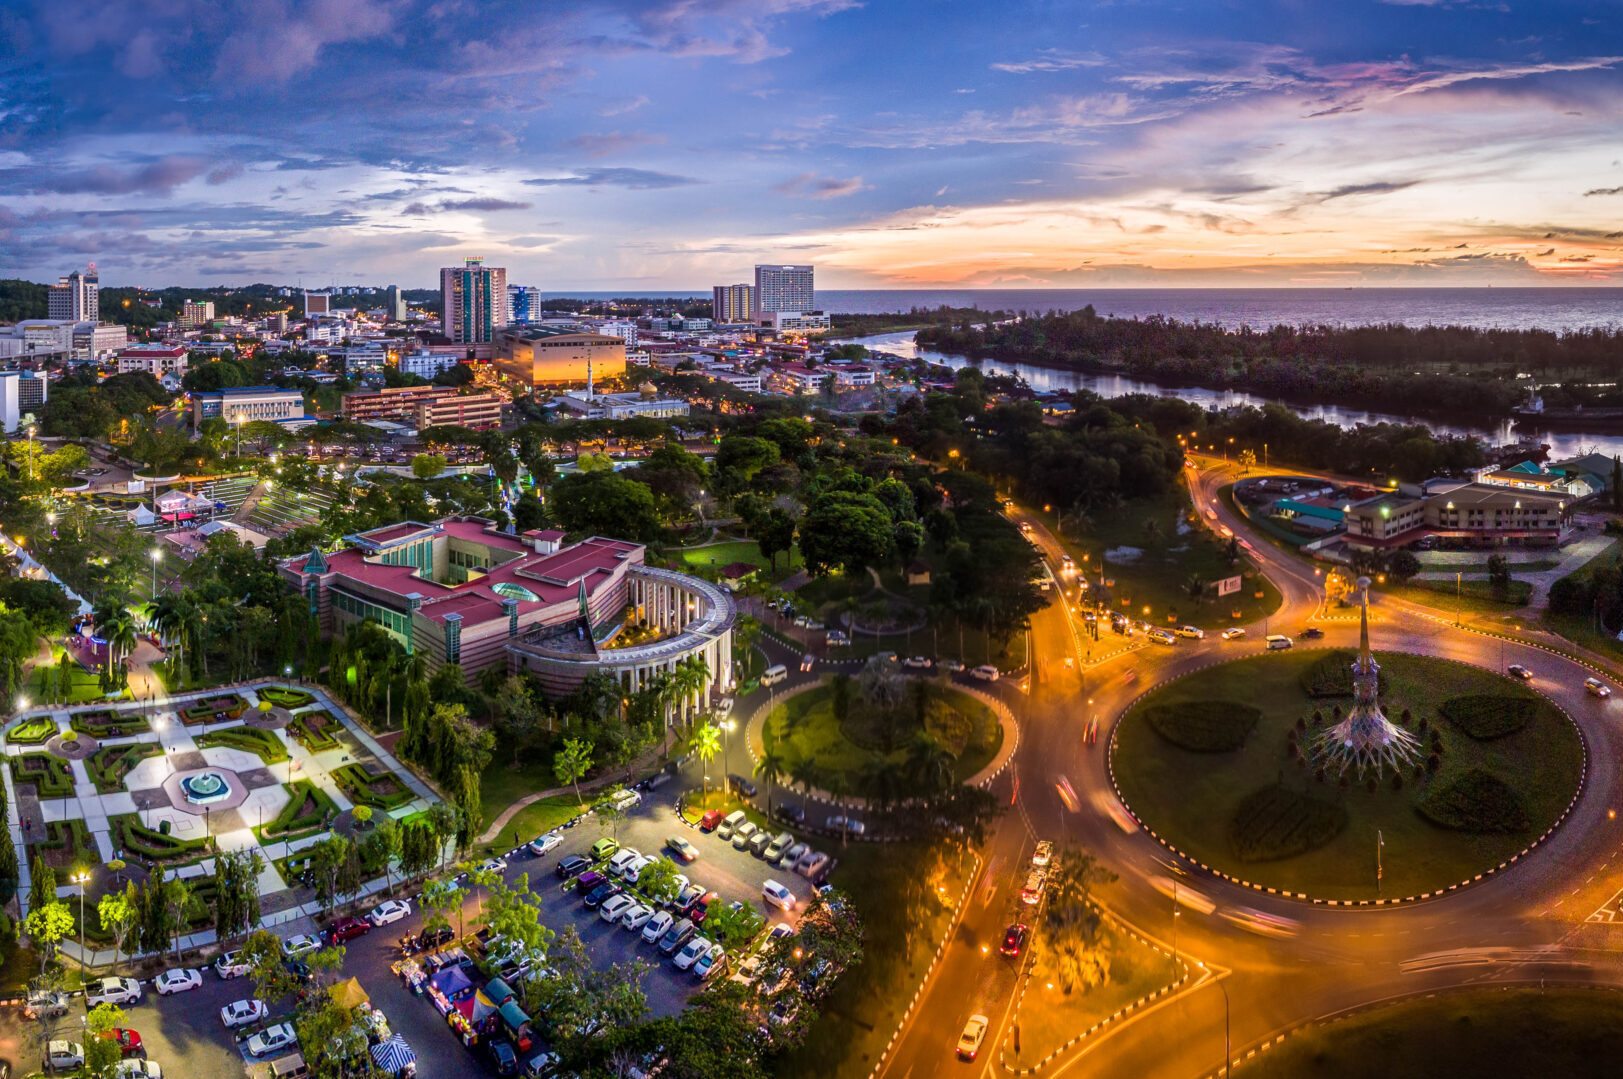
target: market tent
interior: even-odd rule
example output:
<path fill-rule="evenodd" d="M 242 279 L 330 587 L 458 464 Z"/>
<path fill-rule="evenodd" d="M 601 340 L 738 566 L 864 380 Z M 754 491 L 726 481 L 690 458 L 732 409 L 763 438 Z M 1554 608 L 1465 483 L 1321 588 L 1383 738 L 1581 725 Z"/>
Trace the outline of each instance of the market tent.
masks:
<path fill-rule="evenodd" d="M 401 1035 L 396 1034 L 387 1040 L 371 1047 L 371 1054 L 376 1065 L 383 1071 L 391 1074 L 396 1073 L 416 1060 L 415 1053 Z"/>
<path fill-rule="evenodd" d="M 515 994 L 502 978 L 492 978 L 483 991 L 493 1004 L 500 1005 L 514 998 Z"/>
<path fill-rule="evenodd" d="M 430 977 L 429 982 L 431 986 L 453 1002 L 473 989 L 472 981 L 461 966 L 454 966 L 443 969 Z"/>
<path fill-rule="evenodd" d="M 510 1000 L 501 1006 L 499 1010 L 500 1017 L 510 1030 L 517 1032 L 530 1022 L 530 1018 L 520 1007 L 517 1002 Z"/>
<path fill-rule="evenodd" d="M 355 977 L 343 982 L 332 986 L 329 991 L 334 1001 L 346 1009 L 353 1009 L 369 1002 L 369 998 Z"/>

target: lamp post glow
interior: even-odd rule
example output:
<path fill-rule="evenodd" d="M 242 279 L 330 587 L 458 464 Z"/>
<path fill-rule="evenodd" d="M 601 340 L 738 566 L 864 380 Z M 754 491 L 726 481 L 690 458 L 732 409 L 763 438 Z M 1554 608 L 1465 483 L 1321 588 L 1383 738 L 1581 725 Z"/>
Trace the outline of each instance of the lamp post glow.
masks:
<path fill-rule="evenodd" d="M 88 968 L 89 964 L 85 961 L 84 928 L 84 913 L 85 895 L 90 876 L 88 872 L 82 870 L 71 875 L 70 880 L 79 886 L 80 896 L 79 942 L 80 946 L 80 961 L 83 967 Z"/>
<path fill-rule="evenodd" d="M 155 581 L 156 567 L 162 557 L 162 553 L 161 549 L 155 547 L 148 553 L 151 561 L 151 582 L 149 599 L 155 602 Z"/>
<path fill-rule="evenodd" d="M 721 724 L 724 735 L 723 743 L 724 761 L 724 775 L 730 773 L 729 757 L 730 743 L 730 736 L 736 727 L 735 720 L 727 719 Z"/>

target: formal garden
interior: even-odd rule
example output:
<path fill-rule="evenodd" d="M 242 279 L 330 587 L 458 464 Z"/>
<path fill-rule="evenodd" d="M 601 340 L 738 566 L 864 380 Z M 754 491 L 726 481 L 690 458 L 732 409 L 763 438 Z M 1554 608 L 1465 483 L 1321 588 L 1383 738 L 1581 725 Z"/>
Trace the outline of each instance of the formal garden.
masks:
<path fill-rule="evenodd" d="M 1584 747 L 1575 726 L 1557 707 L 1521 683 L 1465 664 L 1415 655 L 1379 653 L 1381 707 L 1412 748 L 1399 767 L 1345 768 L 1322 748 L 1322 737 L 1352 706 L 1352 652 L 1320 650 L 1267 655 L 1213 666 L 1168 684 L 1124 714 L 1112 741 L 1112 770 L 1125 802 L 1145 825 L 1188 856 L 1215 870 L 1263 886 L 1325 899 L 1352 900 L 1416 896 L 1473 878 L 1522 851 L 1562 818 L 1580 786 L 1584 767 Z"/>

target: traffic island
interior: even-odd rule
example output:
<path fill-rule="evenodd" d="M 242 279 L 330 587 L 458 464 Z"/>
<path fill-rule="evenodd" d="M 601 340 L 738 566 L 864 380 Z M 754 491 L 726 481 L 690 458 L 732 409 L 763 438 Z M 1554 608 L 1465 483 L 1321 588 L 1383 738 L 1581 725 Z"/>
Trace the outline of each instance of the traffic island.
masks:
<path fill-rule="evenodd" d="M 1207 667 L 1147 694 L 1120 720 L 1111 738 L 1111 776 L 1125 804 L 1157 839 L 1195 863 L 1249 886 L 1315 900 L 1358 903 L 1424 897 L 1490 874 L 1533 846 L 1562 821 L 1581 790 L 1586 764 L 1583 739 L 1564 711 L 1521 683 L 1462 663 L 1406 654 L 1374 653 L 1379 676 L 1378 704 L 1393 730 L 1371 753 L 1347 749 L 1366 713 L 1351 679 L 1337 676 L 1359 659 L 1355 653 L 1320 651 L 1268 655 Z"/>

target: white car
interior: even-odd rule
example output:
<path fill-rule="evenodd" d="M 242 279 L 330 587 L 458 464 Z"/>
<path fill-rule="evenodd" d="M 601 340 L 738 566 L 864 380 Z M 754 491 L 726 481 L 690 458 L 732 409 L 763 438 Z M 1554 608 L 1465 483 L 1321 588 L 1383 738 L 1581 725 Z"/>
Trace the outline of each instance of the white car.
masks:
<path fill-rule="evenodd" d="M 313 936 L 306 934 L 302 934 L 284 939 L 282 946 L 282 951 L 287 958 L 296 958 L 315 952 L 321 948 L 321 942 Z"/>
<path fill-rule="evenodd" d="M 729 716 L 734 706 L 734 699 L 731 697 L 723 697 L 717 703 L 714 710 L 716 716 L 723 718 Z"/>
<path fill-rule="evenodd" d="M 485 872 L 504 873 L 508 867 L 508 863 L 505 858 L 498 857 L 487 860 L 476 868 L 480 871 Z"/>
<path fill-rule="evenodd" d="M 113 1004 L 122 1005 L 135 1003 L 141 1000 L 143 993 L 140 983 L 132 978 L 107 977 L 88 984 L 85 993 L 85 1000 L 87 1009 L 103 1004 Z"/>
<path fill-rule="evenodd" d="M 968 1061 L 974 1060 L 980 1048 L 990 1024 L 989 1018 L 984 1015 L 975 1015 L 970 1017 L 957 1044 L 956 1051 L 959 1058 Z"/>
<path fill-rule="evenodd" d="M 795 897 L 789 889 L 778 882 L 768 879 L 762 884 L 762 894 L 764 901 L 784 911 L 792 911 L 796 904 Z"/>
<path fill-rule="evenodd" d="M 709 953 L 714 946 L 713 942 L 701 936 L 696 936 L 685 944 L 676 954 L 673 958 L 673 963 L 678 970 L 688 970 L 700 959 Z"/>
<path fill-rule="evenodd" d="M 155 1061 L 131 1058 L 119 1061 L 114 1065 L 113 1072 L 114 1079 L 162 1079 L 163 1073 L 161 1066 Z"/>
<path fill-rule="evenodd" d="M 992 665 L 982 665 L 971 669 L 970 674 L 974 679 L 987 682 L 996 682 L 1000 676 L 998 668 Z"/>
<path fill-rule="evenodd" d="M 725 950 L 719 946 L 713 946 L 709 952 L 696 961 L 693 967 L 693 974 L 697 981 L 706 981 L 717 971 L 725 968 Z"/>
<path fill-rule="evenodd" d="M 154 988 L 162 996 L 196 989 L 201 986 L 203 980 L 200 970 L 189 968 L 177 968 L 162 972 L 153 981 Z"/>
<path fill-rule="evenodd" d="M 641 903 L 634 903 L 623 911 L 621 918 L 621 926 L 628 931 L 640 931 L 654 916 L 653 909 Z"/>
<path fill-rule="evenodd" d="M 84 1049 L 82 1044 L 65 1040 L 53 1040 L 48 1043 L 44 1064 L 52 1071 L 73 1070 L 84 1067 Z"/>
<path fill-rule="evenodd" d="M 375 927 L 380 927 L 391 924 L 408 916 L 412 912 L 408 901 L 390 899 L 383 902 L 368 913 L 367 920 Z"/>
<path fill-rule="evenodd" d="M 230 979 L 247 975 L 250 971 L 250 966 L 242 957 L 240 951 L 232 951 L 222 954 L 216 961 L 214 967 L 219 977 L 223 979 Z"/>
<path fill-rule="evenodd" d="M 1045 868 L 1051 863 L 1053 852 L 1053 845 L 1051 841 L 1044 840 L 1037 843 L 1030 862 L 1034 867 Z"/>
<path fill-rule="evenodd" d="M 1241 627 L 1229 627 L 1222 632 L 1221 636 L 1224 641 L 1244 638 L 1246 635 L 1246 630 Z"/>
<path fill-rule="evenodd" d="M 527 845 L 528 852 L 535 856 L 543 856 L 561 844 L 563 838 L 556 833 L 550 832 L 538 837 Z"/>
<path fill-rule="evenodd" d="M 645 943 L 656 943 L 669 930 L 675 919 L 669 911 L 660 911 L 652 916 L 643 927 L 642 938 Z"/>
<path fill-rule="evenodd" d="M 599 909 L 599 916 L 604 922 L 614 923 L 632 906 L 637 904 L 631 896 L 622 893 L 611 897 L 603 902 Z"/>
<path fill-rule="evenodd" d="M 288 1023 L 281 1023 L 269 1027 L 264 1030 L 249 1037 L 247 1044 L 247 1050 L 250 1055 L 257 1057 L 281 1050 L 295 1043 L 297 1039 L 292 1025 Z"/>
<path fill-rule="evenodd" d="M 236 1001 L 219 1009 L 222 1023 L 228 1028 L 234 1028 L 258 1021 L 266 1016 L 267 1010 L 265 1003 L 257 998 Z"/>
<path fill-rule="evenodd" d="M 1587 692 L 1596 697 L 1604 699 L 1609 697 L 1611 693 L 1610 689 L 1606 684 L 1595 678 L 1589 678 L 1584 681 L 1584 686 Z"/>
<path fill-rule="evenodd" d="M 929 658 L 922 656 L 914 656 L 903 660 L 901 664 L 903 668 L 911 670 L 928 670 L 933 665 Z"/>

